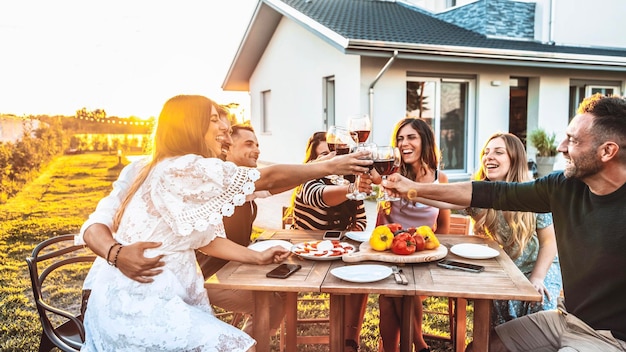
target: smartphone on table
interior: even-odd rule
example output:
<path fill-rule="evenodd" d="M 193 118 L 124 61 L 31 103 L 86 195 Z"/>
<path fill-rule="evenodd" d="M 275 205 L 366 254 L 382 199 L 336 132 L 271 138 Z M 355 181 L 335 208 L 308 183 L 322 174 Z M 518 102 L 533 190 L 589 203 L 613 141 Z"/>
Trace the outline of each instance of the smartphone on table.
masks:
<path fill-rule="evenodd" d="M 326 231 L 323 236 L 323 239 L 326 240 L 340 240 L 342 236 L 343 233 L 340 231 Z"/>
<path fill-rule="evenodd" d="M 279 265 L 266 274 L 266 277 L 271 278 L 279 278 L 284 279 L 288 277 L 297 271 L 301 269 L 301 265 L 297 264 L 290 264 L 284 263 Z"/>
<path fill-rule="evenodd" d="M 437 265 L 448 269 L 452 269 L 465 271 L 478 273 L 484 271 L 484 266 L 450 260 L 443 259 L 443 260 L 438 261 Z"/>

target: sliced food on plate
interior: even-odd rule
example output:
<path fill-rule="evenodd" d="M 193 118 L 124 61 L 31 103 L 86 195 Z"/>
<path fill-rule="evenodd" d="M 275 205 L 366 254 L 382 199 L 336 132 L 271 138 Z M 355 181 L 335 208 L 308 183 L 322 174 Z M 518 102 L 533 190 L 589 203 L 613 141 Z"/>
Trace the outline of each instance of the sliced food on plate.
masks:
<path fill-rule="evenodd" d="M 341 242 L 337 240 L 320 240 L 316 241 L 309 241 L 296 244 L 291 247 L 291 252 L 303 258 L 317 260 L 323 260 L 340 259 L 342 255 L 354 252 L 355 250 L 354 246 L 346 242 Z"/>

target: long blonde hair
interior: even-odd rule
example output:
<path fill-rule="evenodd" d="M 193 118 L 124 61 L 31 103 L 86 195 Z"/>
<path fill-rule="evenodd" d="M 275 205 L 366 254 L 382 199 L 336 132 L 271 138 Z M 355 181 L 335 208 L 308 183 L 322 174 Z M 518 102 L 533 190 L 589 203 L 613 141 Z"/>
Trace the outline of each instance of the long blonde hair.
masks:
<path fill-rule="evenodd" d="M 478 235 L 487 236 L 491 237 L 503 246 L 504 250 L 514 259 L 518 257 L 522 252 L 526 244 L 535 232 L 535 228 L 536 222 L 534 213 L 528 212 L 502 211 L 504 218 L 513 233 L 506 241 L 497 230 L 498 219 L 498 215 L 499 210 L 489 209 L 484 209 L 475 219 L 474 232 Z M 498 138 L 503 139 L 506 147 L 506 151 L 510 159 L 510 168 L 506 176 L 505 182 L 522 182 L 529 181 L 526 152 L 522 143 L 518 137 L 509 133 L 495 133 L 486 141 L 481 151 L 479 160 L 482 160 L 488 143 L 492 140 Z M 481 162 L 481 167 L 475 175 L 474 180 L 488 180 L 486 172 Z"/>
<path fill-rule="evenodd" d="M 151 151 L 151 160 L 139 173 L 137 177 L 133 182 L 114 218 L 113 231 L 117 231 L 124 212 L 129 202 L 157 163 L 168 157 L 179 156 L 189 154 L 196 154 L 205 157 L 218 157 L 209 148 L 204 138 L 211 122 L 212 107 L 215 107 L 221 119 L 225 112 L 223 108 L 210 99 L 200 95 L 179 95 L 168 100 L 163 106 L 153 133 Z"/>

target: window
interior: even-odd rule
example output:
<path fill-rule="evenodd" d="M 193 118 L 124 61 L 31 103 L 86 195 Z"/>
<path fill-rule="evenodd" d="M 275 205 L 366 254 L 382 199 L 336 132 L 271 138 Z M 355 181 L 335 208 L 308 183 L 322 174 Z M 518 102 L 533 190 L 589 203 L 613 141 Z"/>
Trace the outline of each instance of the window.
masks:
<path fill-rule="evenodd" d="M 335 125 L 335 80 L 334 76 L 324 77 L 323 88 L 323 115 L 324 119 L 323 124 L 325 130 L 330 126 Z"/>
<path fill-rule="evenodd" d="M 470 79 L 438 78 L 410 78 L 407 84 L 407 102 L 406 113 L 407 117 L 421 118 L 431 125 L 435 133 L 436 142 L 441 151 L 441 168 L 460 173 L 467 173 L 469 165 L 468 155 L 473 153 L 471 134 L 469 130 L 469 120 L 473 120 L 472 110 L 469 97 L 472 93 L 474 81 Z"/>
<path fill-rule="evenodd" d="M 524 145 L 526 145 L 527 134 L 528 112 L 528 78 L 524 77 L 511 77 L 509 85 L 509 132 L 517 136 L 521 140 Z"/>
<path fill-rule="evenodd" d="M 267 133 L 271 132 L 270 118 L 271 112 L 271 90 L 261 91 L 261 130 L 263 133 Z"/>
<path fill-rule="evenodd" d="M 570 94 L 569 119 L 570 121 L 576 114 L 579 104 L 587 97 L 597 93 L 605 95 L 621 95 L 621 91 L 620 87 L 622 83 L 621 81 L 597 81 L 575 80 L 570 80 Z"/>

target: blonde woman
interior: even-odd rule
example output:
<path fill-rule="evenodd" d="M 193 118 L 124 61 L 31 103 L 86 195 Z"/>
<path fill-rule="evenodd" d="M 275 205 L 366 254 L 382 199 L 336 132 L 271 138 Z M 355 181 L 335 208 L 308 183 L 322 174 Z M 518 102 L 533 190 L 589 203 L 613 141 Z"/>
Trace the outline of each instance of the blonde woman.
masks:
<path fill-rule="evenodd" d="M 476 235 L 491 237 L 499 243 L 521 271 L 526 275 L 537 291 L 544 296 L 542 302 L 502 301 L 494 301 L 492 312 L 492 324 L 498 325 L 518 317 L 543 310 L 556 309 L 559 295 L 562 288 L 561 272 L 558 260 L 555 233 L 551 213 L 536 213 L 474 208 L 470 207 L 463 211 L 471 216 L 475 222 L 474 231 Z M 497 133 L 489 137 L 480 153 L 481 167 L 474 177 L 475 180 L 518 182 L 529 181 L 526 152 L 522 143 L 515 135 L 508 133 Z"/>
<path fill-rule="evenodd" d="M 246 197 L 254 191 L 254 182 L 259 176 L 259 170 L 239 167 L 218 159 L 225 139 L 229 139 L 230 125 L 218 115 L 215 102 L 203 96 L 177 96 L 167 101 L 160 114 L 154 136 L 152 158 L 140 171 L 132 183 L 114 218 L 113 229 L 115 241 L 98 261 L 105 261 L 110 265 L 95 264 L 90 273 L 92 290 L 85 316 L 86 341 L 81 351 L 129 351 L 148 350 L 171 351 L 246 351 L 253 348 L 255 341 L 242 331 L 221 321 L 213 315 L 201 273 L 197 268 L 194 248 L 213 256 L 249 263 L 267 264 L 281 261 L 290 254 L 287 250 L 275 247 L 259 252 L 252 251 L 225 238 L 222 217 L 232 214 L 234 207 L 243 203 Z M 151 282 L 140 283 L 124 275 L 117 267 L 119 255 L 128 246 L 141 241 L 161 242 L 159 247 L 144 250 L 145 257 L 160 257 L 164 265 Z"/>

